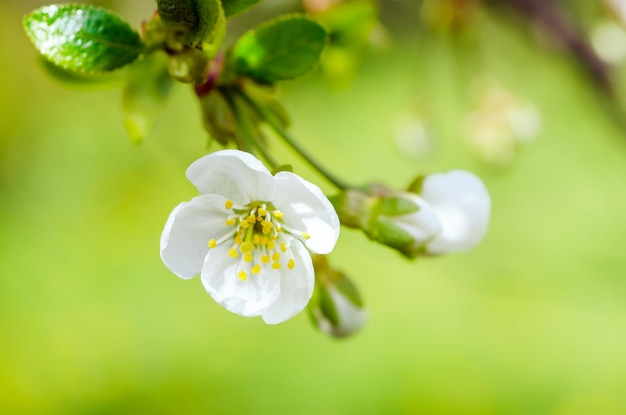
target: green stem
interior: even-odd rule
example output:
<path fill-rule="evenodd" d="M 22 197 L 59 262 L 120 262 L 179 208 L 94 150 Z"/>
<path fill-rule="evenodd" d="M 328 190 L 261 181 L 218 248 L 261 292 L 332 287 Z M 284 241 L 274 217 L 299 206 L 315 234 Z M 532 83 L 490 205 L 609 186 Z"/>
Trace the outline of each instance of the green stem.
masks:
<path fill-rule="evenodd" d="M 255 101 L 242 91 L 238 90 L 237 92 L 243 99 L 258 115 L 262 119 L 266 122 L 275 133 L 305 161 L 330 183 L 340 190 L 345 190 L 351 187 L 348 184 L 330 172 L 316 160 L 286 131 L 285 131 L 273 117 Z"/>
<path fill-rule="evenodd" d="M 269 164 L 272 169 L 275 169 L 278 165 L 277 161 L 269 154 L 250 129 L 247 119 L 243 115 L 239 106 L 237 105 L 236 100 L 228 91 L 223 91 L 223 94 L 233 114 L 236 124 L 241 135 L 241 142 L 244 147 L 239 149 L 249 152 L 253 146 L 265 161 Z"/>

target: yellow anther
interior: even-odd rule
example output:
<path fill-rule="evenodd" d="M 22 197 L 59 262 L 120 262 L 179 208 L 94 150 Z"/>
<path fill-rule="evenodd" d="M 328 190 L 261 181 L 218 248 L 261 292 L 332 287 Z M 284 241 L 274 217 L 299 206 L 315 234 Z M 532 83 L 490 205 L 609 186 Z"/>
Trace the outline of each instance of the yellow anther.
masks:
<path fill-rule="evenodd" d="M 238 272 L 238 278 L 243 281 L 245 281 L 247 278 L 247 273 L 244 271 L 242 270 Z"/>
<path fill-rule="evenodd" d="M 262 255 L 261 257 L 261 261 L 266 264 L 270 262 L 270 256 L 268 255 Z"/>
<path fill-rule="evenodd" d="M 283 227 L 277 226 L 276 227 L 276 232 L 281 232 L 282 228 Z"/>
<path fill-rule="evenodd" d="M 260 242 L 260 238 L 258 234 L 254 234 L 252 240 L 253 244 L 259 244 Z"/>
<path fill-rule="evenodd" d="M 272 256 L 272 260 L 277 261 L 280 259 L 280 255 L 282 254 L 278 253 L 274 253 Z"/>
<path fill-rule="evenodd" d="M 294 259 L 290 259 L 288 263 L 288 268 L 290 269 L 294 269 L 295 265 L 295 263 Z"/>
<path fill-rule="evenodd" d="M 274 240 L 271 240 L 267 242 L 267 246 L 269 250 L 273 250 L 275 248 L 275 244 Z"/>
<path fill-rule="evenodd" d="M 282 252 L 286 252 L 287 250 L 287 246 L 285 242 L 282 242 L 280 248 Z"/>
<path fill-rule="evenodd" d="M 306 232 L 302 232 L 301 236 L 302 234 L 302 238 L 303 237 L 307 240 L 309 240 L 311 238 L 310 234 L 309 234 Z"/>
<path fill-rule="evenodd" d="M 259 239 L 259 243 L 263 246 L 267 245 L 268 241 L 267 236 L 261 236 Z"/>
<path fill-rule="evenodd" d="M 234 240 L 236 244 L 240 245 L 243 241 L 243 239 L 241 235 L 237 235 L 239 236 L 236 236 Z"/>
<path fill-rule="evenodd" d="M 248 221 L 246 220 L 248 219 L 245 219 L 241 220 L 241 226 L 243 229 L 247 229 L 249 226 L 250 225 Z"/>
<path fill-rule="evenodd" d="M 258 212 L 259 215 L 263 217 L 267 214 L 267 210 L 265 208 L 261 207 L 259 207 Z"/>
<path fill-rule="evenodd" d="M 239 248 L 242 253 L 250 253 L 253 251 L 254 247 L 252 243 L 248 242 L 245 242 L 241 244 Z"/>
<path fill-rule="evenodd" d="M 216 239 L 210 239 L 208 242 L 208 247 L 210 248 L 214 248 L 217 246 L 217 242 Z"/>
<path fill-rule="evenodd" d="M 238 254 L 237 252 L 234 248 L 230 248 L 229 252 L 228 253 L 230 257 L 235 258 L 239 255 Z"/>
<path fill-rule="evenodd" d="M 271 228 L 267 227 L 263 227 L 262 229 L 262 233 L 264 234 L 268 234 L 269 233 Z"/>
<path fill-rule="evenodd" d="M 281 264 L 278 262 L 273 262 L 272 264 L 272 268 L 276 270 L 280 269 L 281 268 Z"/>
<path fill-rule="evenodd" d="M 284 215 L 280 210 L 276 210 L 273 212 L 273 216 L 277 218 L 278 219 L 282 219 Z"/>
<path fill-rule="evenodd" d="M 256 218 L 254 214 L 252 214 L 248 216 L 247 221 L 252 224 L 254 224 L 256 222 Z"/>
<path fill-rule="evenodd" d="M 234 204 L 232 200 L 226 200 L 225 204 L 225 208 L 227 209 L 231 209 L 232 208 Z"/>
<path fill-rule="evenodd" d="M 225 223 L 230 226 L 230 225 L 234 225 L 236 221 L 232 218 L 228 218 Z"/>
<path fill-rule="evenodd" d="M 259 264 L 258 264 L 251 267 L 251 271 L 253 275 L 258 275 L 260 273 L 261 269 L 261 265 Z"/>
<path fill-rule="evenodd" d="M 249 263 L 253 261 L 253 255 L 250 253 L 245 253 L 243 259 L 244 257 L 244 261 Z"/>

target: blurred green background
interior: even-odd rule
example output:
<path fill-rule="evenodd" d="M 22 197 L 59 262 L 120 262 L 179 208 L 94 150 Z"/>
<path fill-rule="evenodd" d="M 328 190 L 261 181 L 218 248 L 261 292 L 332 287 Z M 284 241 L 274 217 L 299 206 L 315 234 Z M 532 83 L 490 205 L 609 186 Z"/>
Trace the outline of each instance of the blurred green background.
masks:
<path fill-rule="evenodd" d="M 215 304 L 197 279 L 184 282 L 169 272 L 159 259 L 159 236 L 172 207 L 197 195 L 183 174 L 188 164 L 207 153 L 206 138 L 190 88 L 177 85 L 154 132 L 138 147 L 128 141 L 120 118 L 120 90 L 76 90 L 53 82 L 38 66 L 35 51 L 21 30 L 21 16 L 46 1 L 3 1 L 0 5 L 3 50 L 0 84 L 0 413 L 31 413 L 404 414 L 626 414 L 626 153 L 626 135 L 603 110 L 597 93 L 577 66 L 560 52 L 539 47 L 533 36 L 498 15 L 481 12 L 473 30 L 483 52 L 477 60 L 474 45 L 403 26 L 386 52 L 365 57 L 349 87 L 333 88 L 319 72 L 283 87 L 282 96 L 293 117 L 293 134 L 338 173 L 359 184 L 380 179 L 399 188 L 419 173 L 465 167 L 484 178 L 493 198 L 492 224 L 483 244 L 470 253 L 408 262 L 389 249 L 369 242 L 360 234 L 345 228 L 330 260 L 357 282 L 369 308 L 369 324 L 358 336 L 337 341 L 314 331 L 304 313 L 278 327 L 233 315 Z M 486 74 L 535 104 L 543 116 L 543 127 L 536 140 L 523 148 L 507 166 L 493 166 L 478 158 L 462 135 L 464 118 L 472 108 L 471 79 Z M 393 125 L 398 116 L 417 101 L 427 114 L 435 150 L 426 158 L 408 158 L 393 142 Z M 136 24 L 153 12 L 154 1 L 102 2 Z M 304 176 L 319 182 L 308 170 L 299 169 Z M 393 34 L 393 20 L 383 21 Z"/>

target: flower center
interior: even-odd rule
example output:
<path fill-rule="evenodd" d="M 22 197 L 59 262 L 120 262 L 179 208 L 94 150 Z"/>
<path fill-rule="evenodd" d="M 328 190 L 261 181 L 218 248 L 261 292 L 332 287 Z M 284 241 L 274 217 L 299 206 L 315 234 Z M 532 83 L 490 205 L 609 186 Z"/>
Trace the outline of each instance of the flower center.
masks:
<path fill-rule="evenodd" d="M 238 206 L 228 199 L 225 203 L 226 209 L 231 211 L 225 222 L 231 229 L 224 235 L 217 239 L 210 239 L 207 246 L 212 249 L 225 243 L 233 242 L 227 254 L 232 258 L 241 258 L 237 274 L 238 278 L 243 281 L 247 279 L 249 275 L 258 275 L 266 267 L 278 270 L 285 266 L 292 271 L 296 265 L 290 246 L 292 238 L 308 240 L 310 235 L 292 228 L 283 223 L 283 213 L 274 207 L 271 202 L 254 202 L 244 206 Z"/>

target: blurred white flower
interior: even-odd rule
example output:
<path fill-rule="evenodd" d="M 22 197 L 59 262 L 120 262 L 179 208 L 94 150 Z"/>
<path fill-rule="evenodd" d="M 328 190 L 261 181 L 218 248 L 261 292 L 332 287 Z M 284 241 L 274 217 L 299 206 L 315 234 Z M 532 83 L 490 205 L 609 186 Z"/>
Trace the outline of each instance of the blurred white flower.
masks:
<path fill-rule="evenodd" d="M 433 146 L 430 129 L 426 121 L 424 116 L 420 115 L 417 111 L 403 111 L 395 120 L 393 126 L 393 138 L 397 147 L 405 157 L 418 159 L 425 158 L 431 155 L 433 151 Z"/>
<path fill-rule="evenodd" d="M 333 207 L 318 187 L 289 172 L 280 172 L 274 176 L 252 155 L 236 150 L 223 150 L 208 155 L 194 162 L 187 170 L 187 177 L 202 194 L 177 206 L 169 216 L 161 238 L 161 257 L 167 267 L 180 278 L 187 279 L 199 274 L 206 289 L 216 302 L 232 312 L 246 317 L 259 316 L 268 324 L 280 323 L 299 313 L 310 300 L 314 285 L 314 272 L 309 251 L 324 254 L 332 251 L 339 234 L 339 220 Z"/>
<path fill-rule="evenodd" d="M 507 164 L 512 161 L 518 145 L 527 143 L 535 139 L 542 127 L 542 121 L 541 114 L 534 105 L 517 97 L 511 92 L 499 86 L 480 87 L 480 95 L 475 109 L 466 116 L 465 128 L 468 141 L 486 161 L 497 164 Z"/>
<path fill-rule="evenodd" d="M 591 43 L 594 50 L 602 60 L 610 64 L 621 64 L 626 58 L 626 31 L 622 26 L 615 22 L 611 21 L 605 21 L 596 25 L 591 32 Z"/>

